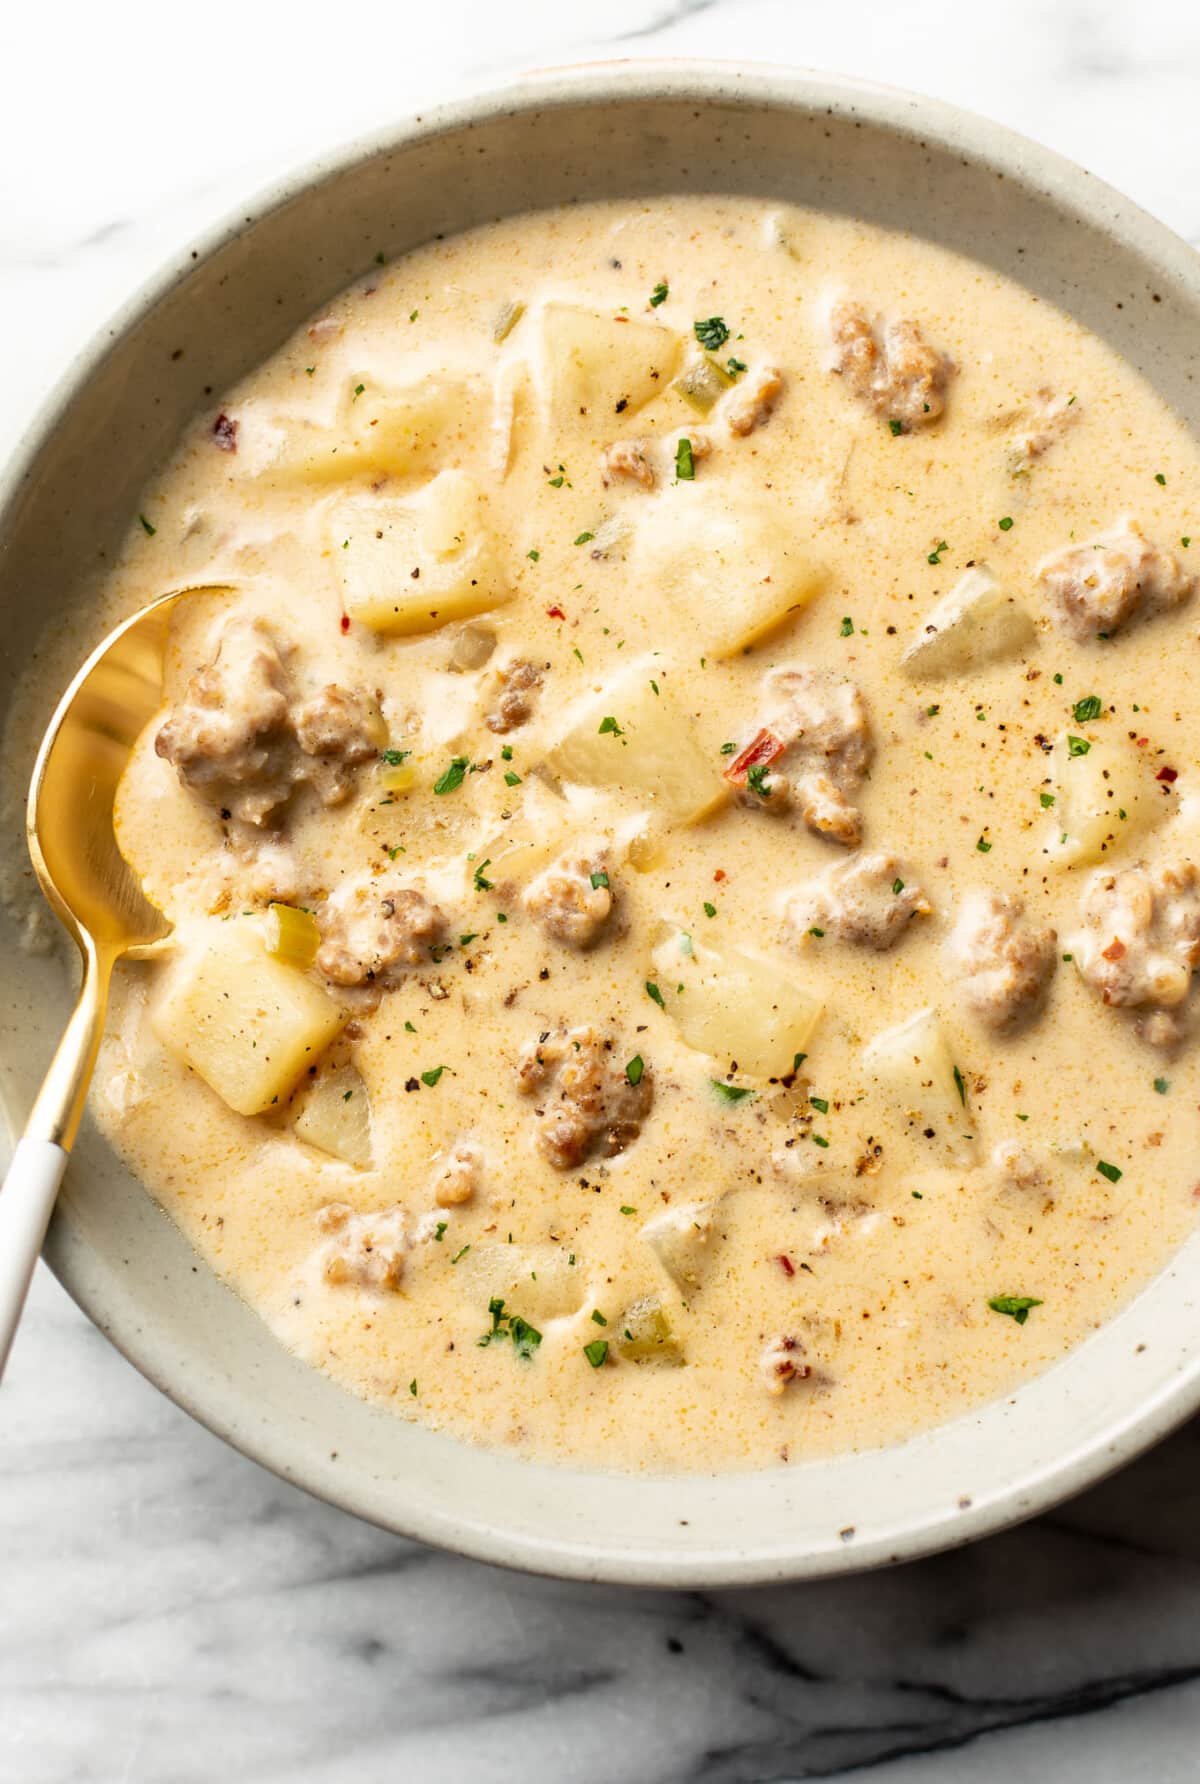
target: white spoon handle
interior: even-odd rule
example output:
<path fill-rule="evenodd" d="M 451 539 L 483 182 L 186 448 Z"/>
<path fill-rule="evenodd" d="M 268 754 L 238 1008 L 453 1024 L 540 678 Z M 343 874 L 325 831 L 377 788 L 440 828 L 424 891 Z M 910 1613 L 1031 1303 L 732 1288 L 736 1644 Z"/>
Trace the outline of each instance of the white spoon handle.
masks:
<path fill-rule="evenodd" d="M 4 1369 L 68 1159 L 66 1149 L 50 1140 L 25 1136 L 19 1142 L 0 1191 L 0 1378 Z"/>

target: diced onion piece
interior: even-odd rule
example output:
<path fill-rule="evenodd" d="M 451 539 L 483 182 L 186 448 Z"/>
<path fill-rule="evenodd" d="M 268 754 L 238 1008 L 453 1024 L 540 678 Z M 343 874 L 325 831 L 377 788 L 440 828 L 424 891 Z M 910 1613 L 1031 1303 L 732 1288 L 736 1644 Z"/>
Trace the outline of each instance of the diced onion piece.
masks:
<path fill-rule="evenodd" d="M 669 820 L 695 823 L 728 797 L 729 791 L 696 740 L 688 712 L 675 695 L 655 658 L 633 662 L 598 694 L 573 706 L 572 722 L 543 760 L 542 770 L 556 781 L 631 792 L 646 798 Z"/>
<path fill-rule="evenodd" d="M 822 586 L 824 572 L 781 513 L 761 500 L 715 505 L 696 484 L 674 485 L 642 510 L 633 560 L 641 585 L 667 602 L 676 624 L 699 656 L 731 657 L 808 605 Z"/>
<path fill-rule="evenodd" d="M 574 425 L 588 418 L 607 437 L 617 415 L 630 415 L 667 388 L 678 360 L 681 345 L 675 333 L 657 323 L 615 317 L 572 304 L 552 302 L 546 304 L 541 315 L 541 362 L 550 411 L 558 426 Z"/>
<path fill-rule="evenodd" d="M 658 1297 L 648 1296 L 633 1303 L 613 1322 L 614 1334 L 612 1342 L 619 1356 L 634 1364 L 673 1367 L 682 1366 L 686 1360 L 681 1343 L 673 1331 L 670 1319 Z"/>
<path fill-rule="evenodd" d="M 320 931 L 315 918 L 309 911 L 281 903 L 272 903 L 268 910 L 265 937 L 267 952 L 276 958 L 301 969 L 308 969 L 315 959 L 320 943 Z"/>
<path fill-rule="evenodd" d="M 372 1163 L 370 1100 L 363 1079 L 355 1066 L 348 1061 L 321 1066 L 311 1088 L 306 1092 L 293 1124 L 293 1132 L 308 1145 L 361 1169 L 369 1168 Z"/>
<path fill-rule="evenodd" d="M 1035 637 L 1034 621 L 1026 609 L 985 567 L 970 568 L 933 607 L 901 660 L 906 673 L 915 679 L 934 678 L 962 673 L 1026 651 Z"/>
<path fill-rule="evenodd" d="M 716 1200 L 708 1200 L 673 1205 L 651 1219 L 641 1230 L 639 1236 L 649 1247 L 675 1286 L 683 1293 L 698 1287 L 713 1256 L 712 1238 Z"/>
<path fill-rule="evenodd" d="M 180 950 L 152 1007 L 152 1024 L 162 1043 L 192 1069 L 236 1112 L 249 1117 L 285 1099 L 341 1028 L 344 1015 L 331 998 L 307 974 L 266 953 L 260 932 L 235 921 L 201 926 L 196 933 L 180 935 Z"/>
<path fill-rule="evenodd" d="M 410 760 L 398 763 L 383 763 L 380 769 L 379 780 L 382 789 L 391 794 L 407 792 L 416 784 L 416 771 Z"/>
<path fill-rule="evenodd" d="M 971 1119 L 965 1105 L 966 1081 L 958 1076 L 942 1023 L 935 1009 L 925 1008 L 901 1024 L 878 1033 L 863 1051 L 862 1064 L 890 1106 L 898 1125 L 906 1123 L 920 1143 L 919 1150 L 940 1150 L 952 1156 L 969 1155 L 973 1150 Z"/>
<path fill-rule="evenodd" d="M 1052 761 L 1055 803 L 1049 810 L 1048 852 L 1064 867 L 1106 860 L 1140 836 L 1159 817 L 1173 810 L 1175 804 L 1156 794 L 1147 765 L 1135 749 L 1122 740 L 1090 739 L 1075 732 L 1066 732 L 1056 741 Z"/>
<path fill-rule="evenodd" d="M 335 509 L 330 524 L 331 554 L 346 614 L 385 635 L 426 632 L 507 602 L 512 591 L 503 572 L 478 485 L 467 473 L 448 469 L 412 495 L 350 497 Z"/>
<path fill-rule="evenodd" d="M 684 931 L 676 930 L 654 951 L 653 961 L 665 1008 L 687 1045 L 725 1064 L 735 1060 L 739 1071 L 763 1078 L 784 1076 L 794 1068 L 796 1054 L 806 1052 L 823 1012 L 823 1003 L 777 961 L 754 957 L 734 948 L 718 948 L 702 945 Z"/>

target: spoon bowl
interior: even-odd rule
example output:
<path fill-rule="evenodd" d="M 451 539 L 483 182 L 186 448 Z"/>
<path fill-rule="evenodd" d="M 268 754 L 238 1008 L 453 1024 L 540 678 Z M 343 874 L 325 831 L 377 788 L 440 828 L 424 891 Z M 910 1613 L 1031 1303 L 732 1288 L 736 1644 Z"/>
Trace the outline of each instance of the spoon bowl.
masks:
<path fill-rule="evenodd" d="M 53 714 L 35 761 L 25 823 L 30 856 L 43 893 L 81 952 L 82 974 L 76 1006 L 37 1096 L 0 1192 L 0 1369 L 2 1373 L 70 1149 L 78 1129 L 103 1030 L 113 965 L 124 956 L 154 949 L 171 935 L 171 923 L 147 898 L 120 849 L 114 822 L 118 786 L 138 737 L 162 705 L 166 652 L 174 606 L 185 596 L 228 592 L 222 585 L 201 585 L 169 591 L 122 623 L 97 647 L 72 680 Z"/>

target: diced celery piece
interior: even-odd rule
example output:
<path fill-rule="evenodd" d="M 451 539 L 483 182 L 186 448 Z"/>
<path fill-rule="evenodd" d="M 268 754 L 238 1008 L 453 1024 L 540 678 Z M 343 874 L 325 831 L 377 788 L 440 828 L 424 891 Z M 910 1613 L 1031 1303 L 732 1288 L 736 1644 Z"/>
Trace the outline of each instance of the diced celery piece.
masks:
<path fill-rule="evenodd" d="M 658 1297 L 648 1296 L 632 1304 L 613 1322 L 615 1329 L 614 1346 L 620 1356 L 633 1363 L 672 1367 L 681 1366 L 686 1362 L 682 1346 L 674 1332 L 669 1318 Z"/>
<path fill-rule="evenodd" d="M 492 337 L 497 344 L 502 343 L 512 331 L 525 313 L 527 306 L 522 299 L 505 300 L 498 310 L 493 324 Z"/>
<path fill-rule="evenodd" d="M 320 931 L 315 918 L 309 911 L 281 903 L 273 903 L 269 906 L 265 936 L 267 952 L 276 958 L 305 970 L 313 964 L 320 944 Z"/>
<path fill-rule="evenodd" d="M 727 389 L 732 385 L 733 379 L 716 360 L 706 354 L 688 364 L 674 381 L 672 387 L 698 414 L 707 415 Z"/>

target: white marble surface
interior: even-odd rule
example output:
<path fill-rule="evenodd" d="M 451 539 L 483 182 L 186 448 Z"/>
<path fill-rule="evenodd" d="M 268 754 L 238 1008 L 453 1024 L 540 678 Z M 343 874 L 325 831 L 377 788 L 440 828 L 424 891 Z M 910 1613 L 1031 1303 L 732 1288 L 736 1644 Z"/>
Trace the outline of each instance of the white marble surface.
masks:
<path fill-rule="evenodd" d="M 222 1776 L 259 1784 L 361 1784 L 383 1778 L 528 1784 L 746 1784 L 856 1773 L 896 1784 L 987 1784 L 1024 1776 L 1068 1784 L 1200 1779 L 1200 1428 L 1193 1428 L 1057 1515 L 949 1558 L 817 1587 L 719 1595 L 655 1595 L 524 1580 L 420 1550 L 309 1500 L 230 1452 L 159 1397 L 110 1350 L 43 1271 L 0 1403 L 0 1784 L 206 1784 Z M 1200 12 L 1182 0 L 993 0 L 986 8 L 951 0 L 611 0 L 510 0 L 504 8 L 478 0 L 367 0 L 342 8 L 212 0 L 202 9 L 116 0 L 105 6 L 0 7 L 0 338 L 5 339 L 3 447 L 76 345 L 163 255 L 299 156 L 443 95 L 534 65 L 598 55 L 698 54 L 801 62 L 912 86 L 981 110 L 1043 139 L 1115 182 L 1200 246 Z"/>

